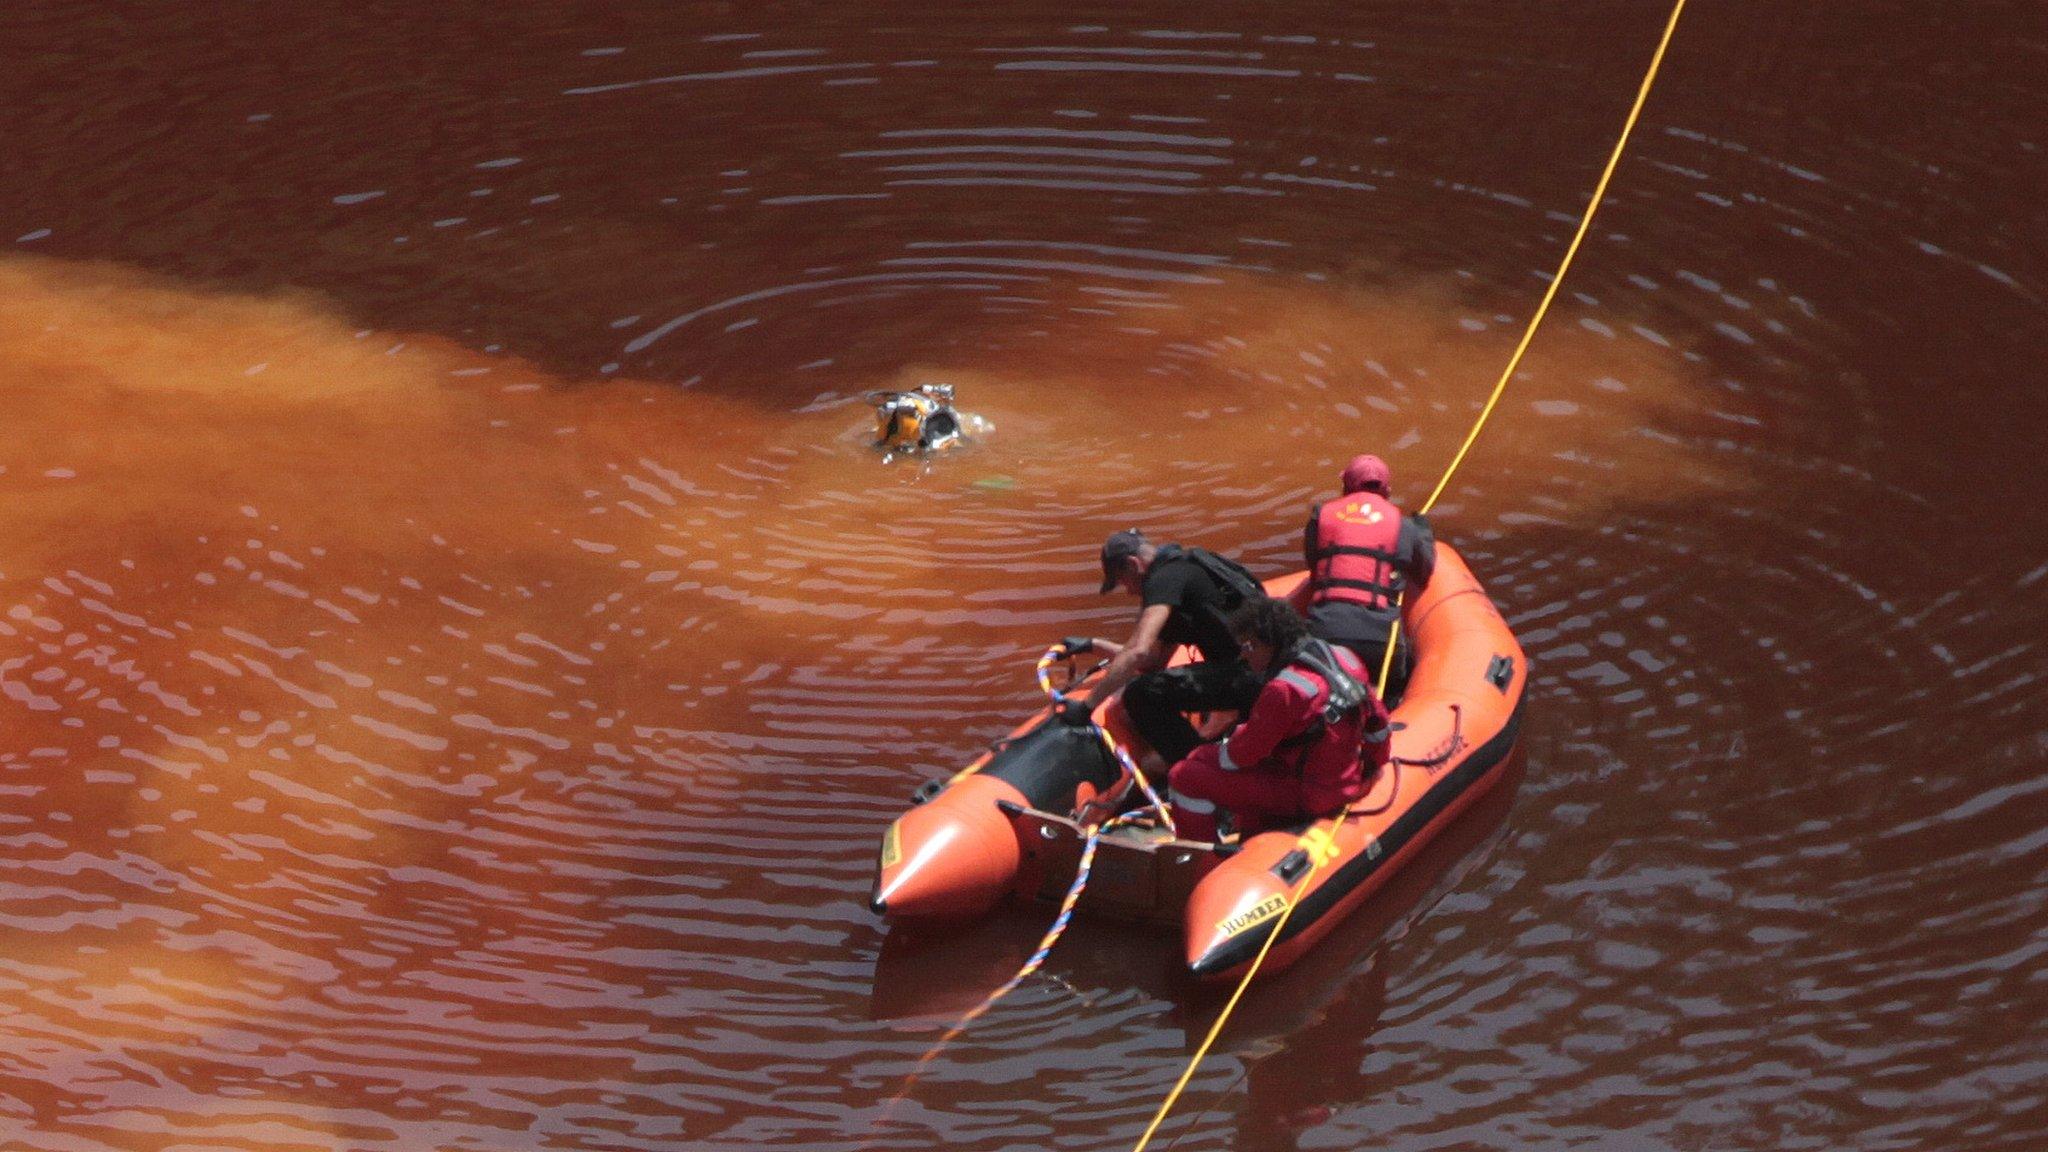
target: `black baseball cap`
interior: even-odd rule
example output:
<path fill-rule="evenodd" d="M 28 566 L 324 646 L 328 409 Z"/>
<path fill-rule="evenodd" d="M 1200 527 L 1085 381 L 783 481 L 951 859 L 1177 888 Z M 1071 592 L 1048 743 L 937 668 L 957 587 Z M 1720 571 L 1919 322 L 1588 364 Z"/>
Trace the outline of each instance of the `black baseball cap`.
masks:
<path fill-rule="evenodd" d="M 1138 554 L 1148 542 L 1138 529 L 1128 529 L 1111 534 L 1102 547 L 1100 555 L 1103 577 L 1100 593 L 1106 594 L 1113 590 L 1116 586 L 1124 561 Z"/>

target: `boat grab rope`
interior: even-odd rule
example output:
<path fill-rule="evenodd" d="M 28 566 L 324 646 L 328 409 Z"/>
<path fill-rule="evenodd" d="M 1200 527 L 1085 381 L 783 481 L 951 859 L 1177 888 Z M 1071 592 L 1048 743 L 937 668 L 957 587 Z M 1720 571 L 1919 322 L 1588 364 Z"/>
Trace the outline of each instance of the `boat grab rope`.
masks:
<path fill-rule="evenodd" d="M 1447 705 L 1452 714 L 1452 731 L 1438 749 L 1421 758 L 1390 757 L 1390 764 L 1419 767 L 1433 773 L 1466 746 L 1462 733 L 1462 705 L 1454 702 Z"/>
<path fill-rule="evenodd" d="M 1453 730 L 1436 750 L 1422 758 L 1391 757 L 1377 771 L 1369 788 L 1376 787 L 1380 774 L 1384 774 L 1388 782 L 1388 796 L 1375 807 L 1365 807 L 1362 799 L 1351 803 L 1345 811 L 1345 815 L 1368 816 L 1380 815 L 1391 809 L 1400 796 L 1401 767 L 1418 767 L 1433 778 L 1438 770 L 1467 745 L 1462 735 L 1462 706 L 1452 702 Z"/>
<path fill-rule="evenodd" d="M 1165 803 L 1149 782 L 1145 774 L 1125 748 L 1118 744 L 1105 727 L 1094 725 L 1095 731 L 1111 754 L 1133 777 L 1159 819 L 1159 824 L 1171 839 L 1178 831 L 1172 819 L 1170 806 Z"/>
<path fill-rule="evenodd" d="M 1526 328 L 1477 419 L 1419 513 L 1426 514 L 1441 496 L 1498 404 L 1548 310 L 1588 231 L 1649 95 L 1685 5 L 1685 0 L 1675 0 L 1661 37 L 1649 63 L 1633 103 L 1574 234 Z M 1302 838 L 1302 847 L 1308 852 L 1309 864 L 1295 885 L 1252 962 L 1197 1050 L 1132 1150 L 1144 1152 L 1220 1033 L 1298 905 L 1298 895 L 1309 887 L 1321 867 L 1337 855 L 1336 837 L 1351 809 L 1340 810 L 1327 829 L 1315 825 Z M 1379 682 L 1383 694 L 1398 636 L 1399 616 L 1390 632 Z"/>

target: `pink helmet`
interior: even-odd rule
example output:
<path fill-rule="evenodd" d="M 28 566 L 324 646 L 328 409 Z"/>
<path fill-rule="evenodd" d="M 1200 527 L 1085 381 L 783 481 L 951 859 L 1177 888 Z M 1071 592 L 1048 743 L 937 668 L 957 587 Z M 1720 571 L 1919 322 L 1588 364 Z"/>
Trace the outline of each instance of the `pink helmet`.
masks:
<path fill-rule="evenodd" d="M 1363 490 L 1375 492 L 1383 496 L 1390 493 L 1390 470 L 1384 461 L 1376 455 L 1363 454 L 1353 457 L 1341 474 L 1343 492 L 1349 494 Z"/>

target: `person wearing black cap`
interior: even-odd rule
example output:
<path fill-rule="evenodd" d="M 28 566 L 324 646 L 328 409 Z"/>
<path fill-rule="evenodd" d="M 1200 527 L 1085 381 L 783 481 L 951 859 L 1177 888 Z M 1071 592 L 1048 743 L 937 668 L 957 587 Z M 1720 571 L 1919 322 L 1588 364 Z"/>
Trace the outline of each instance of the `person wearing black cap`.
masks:
<path fill-rule="evenodd" d="M 1343 496 L 1312 507 L 1304 534 L 1304 559 L 1309 572 L 1308 630 L 1315 638 L 1351 649 L 1378 679 L 1402 596 L 1426 587 L 1435 564 L 1434 536 L 1424 516 L 1405 516 L 1390 500 L 1390 469 L 1378 456 L 1355 456 L 1340 475 Z M 1408 676 L 1410 655 L 1403 635 L 1388 673 L 1387 701 L 1398 700 Z"/>
<path fill-rule="evenodd" d="M 1180 761 L 1202 742 L 1185 713 L 1247 708 L 1258 695 L 1263 679 L 1247 665 L 1227 621 L 1231 613 L 1248 601 L 1265 597 L 1255 577 L 1236 563 L 1201 548 L 1154 544 L 1135 528 L 1111 534 L 1101 549 L 1102 594 L 1120 588 L 1141 598 L 1141 613 L 1130 639 L 1122 645 L 1099 639 L 1091 643 L 1113 657 L 1086 698 L 1069 698 L 1061 714 L 1070 723 L 1084 723 L 1095 706 L 1120 690 L 1132 725 L 1159 758 L 1158 768 Z M 1192 645 L 1202 653 L 1201 661 L 1168 669 L 1165 661 L 1181 645 Z"/>

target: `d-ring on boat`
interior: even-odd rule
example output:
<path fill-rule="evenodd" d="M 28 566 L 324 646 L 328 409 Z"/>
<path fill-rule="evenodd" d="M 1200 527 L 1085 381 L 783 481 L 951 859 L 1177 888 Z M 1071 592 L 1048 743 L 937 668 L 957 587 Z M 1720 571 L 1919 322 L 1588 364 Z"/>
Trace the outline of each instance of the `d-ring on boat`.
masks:
<path fill-rule="evenodd" d="M 1137 920 L 1182 924 L 1187 966 L 1200 977 L 1223 980 L 1249 967 L 1291 901 L 1297 904 L 1263 966 L 1278 972 L 1313 946 L 1437 834 L 1497 783 L 1516 744 L 1526 684 L 1526 657 L 1499 612 L 1455 550 L 1438 542 L 1435 572 L 1425 590 L 1404 607 L 1403 622 L 1417 659 L 1404 696 L 1392 712 L 1392 758 L 1341 824 L 1331 817 L 1221 845 L 1177 839 L 1160 823 L 1124 822 L 1102 834 L 1080 909 Z M 1063 725 L 1046 707 L 947 781 L 929 783 L 883 836 L 872 908 L 891 919 L 970 917 L 985 913 L 1008 896 L 1059 900 L 1073 882 L 1089 829 L 1144 801 L 1140 779 L 1123 749 L 1136 739 L 1117 699 L 1097 707 L 1094 728 Z M 1268 594 L 1302 601 L 1306 572 L 1267 582 Z M 1221 735 L 1233 717 L 1208 716 L 1204 736 Z M 1322 862 L 1297 892 L 1313 858 Z M 1193 658 L 1184 648 L 1173 662 Z"/>

